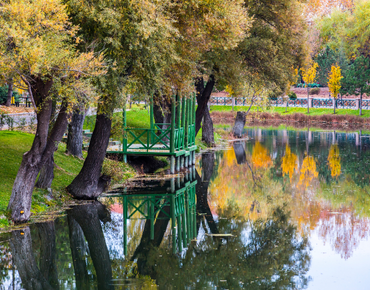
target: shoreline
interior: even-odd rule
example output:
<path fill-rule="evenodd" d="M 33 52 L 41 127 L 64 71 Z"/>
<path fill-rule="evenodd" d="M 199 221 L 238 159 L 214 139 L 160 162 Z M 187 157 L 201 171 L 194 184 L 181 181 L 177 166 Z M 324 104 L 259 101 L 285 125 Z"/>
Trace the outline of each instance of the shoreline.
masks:
<path fill-rule="evenodd" d="M 298 129 L 310 127 L 326 130 L 338 130 L 336 129 L 347 131 L 366 130 L 370 130 L 370 118 L 363 118 L 358 116 L 336 115 L 332 115 L 326 114 L 322 115 L 310 116 L 300 113 L 296 113 L 288 115 L 282 115 L 277 113 L 259 112 L 261 113 L 251 112 L 247 115 L 245 126 L 273 126 L 277 127 L 283 125 L 291 126 Z M 225 112 L 213 111 L 211 113 L 211 117 L 214 124 L 234 125 L 236 115 L 237 111 L 231 112 Z"/>

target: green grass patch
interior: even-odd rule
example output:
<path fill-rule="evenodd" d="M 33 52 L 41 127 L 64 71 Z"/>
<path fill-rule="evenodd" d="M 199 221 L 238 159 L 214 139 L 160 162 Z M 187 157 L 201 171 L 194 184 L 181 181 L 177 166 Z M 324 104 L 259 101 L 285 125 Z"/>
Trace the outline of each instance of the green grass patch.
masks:
<path fill-rule="evenodd" d="M 0 229 L 9 225 L 7 218 L 6 220 L 7 213 L 6 209 L 9 201 L 14 181 L 21 163 L 23 154 L 31 148 L 34 137 L 32 134 L 15 131 L 0 131 L 0 172 L 2 179 L 0 186 Z M 66 150 L 66 143 L 60 143 L 57 150 L 54 154 L 54 160 L 56 165 L 54 169 L 54 179 L 51 187 L 54 199 L 48 200 L 49 191 L 35 188 L 33 194 L 31 212 L 36 213 L 56 209 L 72 198 L 67 193 L 65 189 L 73 180 L 76 177 L 83 165 L 84 160 L 65 154 Z M 126 179 L 135 175 L 134 170 L 125 163 L 118 161 L 106 159 L 103 166 L 104 173 L 108 174 L 110 167 L 112 176 L 112 184 L 119 183 L 123 183 Z M 84 157 L 86 157 L 86 151 L 83 151 Z"/>
<path fill-rule="evenodd" d="M 307 108 L 303 108 L 289 107 L 287 109 L 287 113 L 285 107 L 274 107 L 272 106 L 264 110 L 256 106 L 252 106 L 251 112 L 255 112 L 259 111 L 260 112 L 264 111 L 270 113 L 278 113 L 282 115 L 287 115 L 291 114 L 300 113 L 312 116 L 329 114 L 333 114 L 333 109 L 321 108 L 310 108 L 310 112 L 311 113 L 307 114 Z M 359 116 L 359 110 L 345 109 L 336 109 L 336 115 L 350 115 Z M 227 106 L 213 105 L 211 107 L 211 111 L 217 112 L 228 112 L 232 111 L 232 106 Z M 247 106 L 235 106 L 233 111 L 247 111 L 249 107 Z M 370 118 L 370 110 L 362 110 L 362 116 L 360 117 L 366 118 Z"/>

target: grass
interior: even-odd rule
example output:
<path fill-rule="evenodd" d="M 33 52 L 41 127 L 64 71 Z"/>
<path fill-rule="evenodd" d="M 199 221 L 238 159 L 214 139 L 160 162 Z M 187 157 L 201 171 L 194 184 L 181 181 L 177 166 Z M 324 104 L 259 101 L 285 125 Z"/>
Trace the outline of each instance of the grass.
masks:
<path fill-rule="evenodd" d="M 0 173 L 2 177 L 2 181 L 0 185 L 0 228 L 8 225 L 8 221 L 4 217 L 6 214 L 6 210 L 10 197 L 14 181 L 24 153 L 30 149 L 34 138 L 33 134 L 26 133 L 15 131 L 0 131 L 0 150 L 2 153 L 0 156 Z M 59 205 L 62 202 L 67 198 L 64 189 L 73 179 L 77 175 L 83 164 L 83 160 L 70 156 L 65 155 L 65 144 L 61 143 L 58 149 L 54 154 L 55 162 L 59 168 L 54 169 L 55 177 L 52 186 L 53 194 L 59 196 L 54 200 L 49 202 L 46 198 L 48 193 L 44 190 L 36 189 L 34 190 L 32 206 L 32 212 L 35 213 L 44 211 L 51 206 Z"/>
<path fill-rule="evenodd" d="M 14 181 L 24 153 L 30 149 L 34 138 L 33 134 L 16 131 L 0 131 L 0 175 L 2 178 L 0 185 L 0 229 L 9 226 L 6 209 L 9 201 Z M 73 180 L 77 175 L 82 167 L 84 160 L 65 154 L 66 150 L 66 143 L 60 143 L 57 150 L 54 154 L 54 159 L 56 166 L 54 169 L 54 179 L 51 187 L 53 195 L 56 198 L 52 200 L 47 199 L 48 191 L 35 188 L 33 194 L 31 212 L 35 214 L 46 211 L 57 209 L 70 200 L 72 199 L 67 193 L 65 189 Z M 103 172 L 112 174 L 112 185 L 119 183 L 123 183 L 126 179 L 135 175 L 134 170 L 128 165 L 122 162 L 106 159 L 103 165 Z M 87 152 L 83 152 L 85 157 Z"/>
<path fill-rule="evenodd" d="M 269 109 L 263 110 L 270 113 L 278 113 L 282 115 L 288 115 L 296 113 L 302 113 L 307 115 L 314 116 L 329 114 L 333 114 L 333 109 L 319 108 L 310 108 L 310 112 L 311 113 L 307 114 L 307 108 L 303 108 L 289 107 L 287 108 L 287 112 L 285 112 L 286 108 L 284 107 L 270 107 Z M 336 109 L 336 115 L 348 115 L 359 116 L 359 110 L 345 109 Z M 228 112 L 232 111 L 232 106 L 219 106 L 213 105 L 215 106 L 211 106 L 211 111 L 217 112 Z M 247 111 L 249 107 L 247 106 L 235 106 L 233 111 Z M 370 118 L 370 110 L 362 110 L 362 118 Z M 251 112 L 257 112 L 257 106 L 252 106 Z M 261 111 L 260 107 L 259 109 L 260 113 Z"/>

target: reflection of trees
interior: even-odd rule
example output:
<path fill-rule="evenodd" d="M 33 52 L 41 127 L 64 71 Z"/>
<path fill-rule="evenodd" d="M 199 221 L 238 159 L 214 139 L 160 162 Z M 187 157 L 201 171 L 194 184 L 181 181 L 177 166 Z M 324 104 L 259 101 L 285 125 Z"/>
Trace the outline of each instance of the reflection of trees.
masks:
<path fill-rule="evenodd" d="M 307 287 L 308 278 L 306 276 L 310 260 L 307 239 L 297 238 L 296 227 L 289 223 L 289 217 L 283 209 L 276 209 L 272 217 L 265 220 L 258 220 L 252 223 L 246 223 L 242 217 L 235 217 L 236 212 L 231 207 L 227 212 L 232 216 L 218 221 L 219 232 L 231 231 L 235 236 L 221 243 L 219 239 L 208 237 L 198 237 L 197 244 L 193 243 L 189 246 L 186 255 L 174 255 L 165 247 L 151 247 L 147 253 L 146 265 L 147 273 L 155 279 L 160 288 L 166 289 L 170 287 L 174 289 L 180 288 L 205 289 L 212 285 L 216 287 L 232 289 L 239 289 L 243 288 L 252 289 L 299 289 Z"/>
<path fill-rule="evenodd" d="M 252 164 L 257 168 L 267 168 L 271 166 L 272 164 L 272 160 L 269 154 L 269 153 L 268 149 L 267 149 L 261 145 L 261 143 L 257 141 L 254 146 L 252 154 Z"/>
<path fill-rule="evenodd" d="M 203 166 L 202 171 L 202 179 L 196 170 L 196 176 L 197 182 L 196 189 L 197 205 L 196 203 L 197 219 L 197 231 L 198 233 L 201 222 L 202 217 L 204 216 L 212 233 L 216 234 L 218 231 L 217 227 L 214 221 L 212 213 L 208 203 L 208 189 L 211 177 L 213 173 L 214 163 L 214 153 L 202 153 L 202 162 Z"/>
<path fill-rule="evenodd" d="M 58 284 L 55 260 L 55 244 L 54 221 L 38 225 L 41 243 L 40 264 L 40 270 L 33 253 L 31 234 L 29 227 L 26 227 L 25 229 L 12 232 L 12 237 L 10 242 L 12 255 L 19 274 L 21 278 L 24 289 L 58 289 Z"/>
<path fill-rule="evenodd" d="M 339 149 L 338 145 L 331 145 L 328 156 L 327 160 L 328 160 L 329 167 L 331 171 L 331 176 L 333 177 L 337 177 L 340 175 L 341 171 L 341 165 L 340 161 L 341 161 L 339 154 Z"/>
<path fill-rule="evenodd" d="M 318 177 L 318 173 L 316 167 L 316 162 L 314 158 L 314 157 L 307 155 L 303 160 L 300 172 L 299 182 L 298 185 L 303 185 L 304 188 L 307 188 L 310 184 L 313 179 Z"/>
<path fill-rule="evenodd" d="M 81 230 L 87 241 L 90 255 L 95 269 L 98 285 L 98 289 L 113 289 L 112 281 L 112 271 L 111 264 L 100 221 L 106 221 L 110 219 L 109 213 L 101 203 L 97 202 L 93 202 L 93 203 L 77 206 L 67 211 L 70 230 L 70 242 L 75 273 L 76 284 L 79 289 L 89 289 L 90 285 L 89 285 L 83 252 L 86 246 L 85 245 Z"/>
<path fill-rule="evenodd" d="M 282 158 L 281 166 L 283 175 L 289 175 L 290 180 L 292 180 L 293 174 L 297 167 L 297 155 L 291 152 L 291 150 L 289 145 L 287 142 L 286 147 L 285 155 Z"/>

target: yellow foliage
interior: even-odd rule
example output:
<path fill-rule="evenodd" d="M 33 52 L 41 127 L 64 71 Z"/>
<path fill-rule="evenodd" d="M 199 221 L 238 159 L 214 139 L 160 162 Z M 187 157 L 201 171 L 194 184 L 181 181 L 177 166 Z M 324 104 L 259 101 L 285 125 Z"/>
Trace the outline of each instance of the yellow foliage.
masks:
<path fill-rule="evenodd" d="M 282 162 L 281 166 L 283 175 L 289 175 L 291 181 L 294 172 L 297 166 L 297 155 L 291 152 L 291 150 L 288 144 L 286 145 L 286 149 L 284 157 L 282 157 Z"/>
<path fill-rule="evenodd" d="M 234 92 L 232 87 L 228 85 L 226 85 L 225 91 L 229 93 L 230 96 L 234 96 Z"/>
<path fill-rule="evenodd" d="M 343 77 L 341 74 L 341 70 L 339 66 L 340 65 L 332 65 L 331 67 L 331 71 L 329 74 L 329 79 L 328 84 L 329 90 L 331 94 L 334 98 L 337 98 L 338 95 L 341 87 L 341 80 Z"/>
<path fill-rule="evenodd" d="M 306 156 L 303 161 L 302 166 L 300 172 L 300 176 L 298 185 L 303 185 L 306 189 L 310 184 L 310 183 L 313 179 L 318 177 L 318 173 L 316 167 L 316 163 L 315 159 L 311 156 Z"/>
<path fill-rule="evenodd" d="M 319 65 L 315 62 L 310 62 L 306 67 L 302 68 L 302 76 L 306 86 L 307 88 L 308 84 L 309 84 L 314 82 L 316 78 L 316 74 L 318 66 Z"/>
<path fill-rule="evenodd" d="M 340 161 L 341 161 L 339 154 L 339 149 L 338 145 L 332 145 L 329 151 L 328 159 L 329 167 L 331 171 L 331 176 L 333 177 L 337 177 L 340 175 L 341 171 L 341 165 Z"/>
<path fill-rule="evenodd" d="M 253 149 L 252 156 L 252 162 L 255 167 L 260 168 L 267 168 L 271 166 L 272 164 L 272 160 L 269 154 L 269 151 L 260 144 L 260 142 L 256 142 L 256 143 Z"/>

